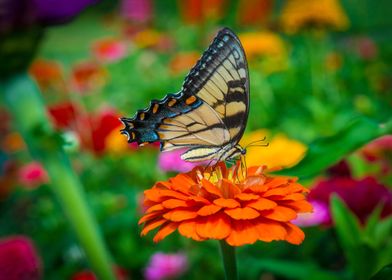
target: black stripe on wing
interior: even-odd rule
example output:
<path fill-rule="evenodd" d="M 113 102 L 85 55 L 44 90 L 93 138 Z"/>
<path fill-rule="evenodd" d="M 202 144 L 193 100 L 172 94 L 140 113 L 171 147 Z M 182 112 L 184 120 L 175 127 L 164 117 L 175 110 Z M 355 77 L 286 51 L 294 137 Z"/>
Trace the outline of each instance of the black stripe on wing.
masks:
<path fill-rule="evenodd" d="M 211 102 L 208 102 L 206 98 L 199 96 L 205 102 L 215 109 L 220 105 L 226 106 L 231 102 L 244 102 L 246 109 L 243 113 L 239 113 L 235 115 L 239 118 L 237 124 L 242 127 L 231 140 L 234 142 L 238 142 L 242 136 L 245 129 L 249 112 L 249 78 L 247 60 L 242 46 L 237 36 L 228 27 L 220 30 L 210 46 L 203 54 L 201 58 L 191 70 L 184 81 L 182 91 L 188 94 L 197 95 L 202 91 L 209 94 Z M 221 118 L 223 122 L 228 128 L 233 127 L 233 122 L 231 117 L 226 115 L 226 110 Z M 233 76 L 228 68 L 223 64 L 229 63 L 237 73 L 240 78 Z M 225 84 L 226 90 L 221 88 L 217 82 L 217 78 L 220 82 Z M 229 75 L 224 76 L 218 71 L 220 68 Z M 216 96 L 222 95 L 224 98 L 217 98 Z M 209 85 L 209 83 L 213 84 L 214 90 Z M 239 74 L 241 70 L 245 74 L 243 75 Z M 229 76 L 230 80 L 225 80 Z M 210 91 L 215 90 L 215 94 Z M 242 90 L 237 90 L 238 87 Z"/>
<path fill-rule="evenodd" d="M 234 50 L 239 51 L 238 55 L 242 57 L 239 67 L 247 70 L 246 60 L 244 52 L 237 36 L 229 28 L 225 28 L 220 30 L 211 44 L 185 78 L 182 91 L 189 94 L 197 94 L 204 85 L 210 78 L 214 74 L 216 69 L 221 65 Z"/>

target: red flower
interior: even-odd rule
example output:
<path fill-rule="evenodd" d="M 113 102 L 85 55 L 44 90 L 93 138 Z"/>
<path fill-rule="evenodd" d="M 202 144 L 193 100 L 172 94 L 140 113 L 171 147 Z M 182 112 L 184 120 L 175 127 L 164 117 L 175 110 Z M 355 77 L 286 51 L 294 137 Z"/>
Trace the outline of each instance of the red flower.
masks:
<path fill-rule="evenodd" d="M 178 1 L 179 9 L 183 18 L 184 22 L 193 24 L 202 22 L 208 19 L 218 19 L 222 17 L 224 9 L 226 5 L 226 0 L 185 0 L 183 1 Z"/>
<path fill-rule="evenodd" d="M 105 149 L 105 141 L 107 136 L 114 130 L 120 128 L 122 124 L 119 120 L 119 115 L 114 112 L 114 110 L 104 110 L 100 112 L 97 116 L 92 117 L 92 148 L 96 153 L 101 154 Z"/>
<path fill-rule="evenodd" d="M 65 102 L 49 106 L 48 111 L 51 117 L 56 128 L 61 129 L 70 128 L 75 124 L 79 111 L 75 104 L 74 104 L 70 102 Z"/>
<path fill-rule="evenodd" d="M 36 59 L 30 67 L 29 72 L 34 78 L 37 82 L 39 86 L 42 91 L 46 91 L 52 89 L 57 92 L 66 92 L 66 85 L 64 81 L 64 77 L 62 69 L 58 62 L 49 60 L 40 59 Z"/>
<path fill-rule="evenodd" d="M 12 280 L 27 279 L 32 280 L 37 279 L 41 279 L 41 261 L 37 253 L 32 241 L 27 237 L 23 236 L 12 236 L 4 239 L 0 239 L 0 280 Z"/>
<path fill-rule="evenodd" d="M 273 0 L 241 0 L 239 4 L 238 16 L 238 20 L 240 24 L 245 25 L 255 25 L 264 23 L 267 21 L 268 17 L 272 11 L 273 5 Z"/>
<path fill-rule="evenodd" d="M 76 65 L 73 69 L 72 73 L 73 83 L 76 90 L 83 93 L 95 90 L 100 88 L 106 83 L 107 77 L 107 73 L 104 68 L 102 68 L 99 64 L 92 62 L 84 62 Z"/>
<path fill-rule="evenodd" d="M 371 177 L 367 177 L 361 180 L 357 180 L 347 177 L 337 177 L 320 181 L 311 191 L 308 196 L 309 200 L 317 201 L 317 202 L 329 204 L 330 197 L 334 193 L 340 196 L 345 202 L 350 209 L 354 212 L 361 222 L 365 222 L 367 218 L 378 205 L 383 204 L 382 217 L 392 214 L 392 194 L 390 190 L 383 185 L 377 182 L 375 178 Z M 330 219 L 327 223 L 331 223 Z"/>
<path fill-rule="evenodd" d="M 93 272 L 89 270 L 85 270 L 76 273 L 72 276 L 71 280 L 98 280 L 98 279 L 94 273 L 95 272 Z M 129 279 L 127 271 L 122 268 L 118 266 L 114 265 L 113 268 L 115 275 L 117 280 L 124 280 Z"/>

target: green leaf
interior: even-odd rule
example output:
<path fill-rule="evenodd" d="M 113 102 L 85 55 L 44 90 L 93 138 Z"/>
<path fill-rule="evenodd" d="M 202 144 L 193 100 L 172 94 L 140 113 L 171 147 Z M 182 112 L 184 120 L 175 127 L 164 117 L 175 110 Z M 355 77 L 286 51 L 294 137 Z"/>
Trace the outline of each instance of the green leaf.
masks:
<path fill-rule="evenodd" d="M 384 267 L 379 271 L 372 277 L 371 276 L 370 280 L 388 280 L 392 279 L 392 264 L 389 264 Z"/>
<path fill-rule="evenodd" d="M 339 275 L 333 272 L 323 270 L 313 263 L 307 262 L 303 262 L 287 261 L 268 259 L 252 261 L 247 260 L 247 263 L 251 264 L 252 269 L 263 270 L 268 271 L 280 276 L 286 277 L 290 279 L 308 279 L 329 280 L 342 279 L 341 275 Z"/>
<path fill-rule="evenodd" d="M 334 195 L 331 200 L 331 210 L 337 233 L 342 247 L 351 268 L 355 274 L 357 279 L 368 279 L 373 272 L 377 264 L 378 259 L 376 250 L 364 242 L 359 222 L 356 216 L 352 213 L 338 196 Z"/>
<path fill-rule="evenodd" d="M 392 235 L 392 217 L 389 217 L 379 221 L 376 228 L 375 229 L 375 241 L 376 239 L 379 243 L 386 242 L 384 241 L 389 239 Z"/>
<path fill-rule="evenodd" d="M 377 227 L 380 221 L 380 217 L 384 204 L 380 203 L 372 212 L 369 216 L 366 222 L 366 225 L 364 230 L 364 234 L 367 242 L 375 247 L 378 245 L 381 240 L 376 239 L 376 233 Z"/>
<path fill-rule="evenodd" d="M 331 210 L 333 219 L 336 226 L 336 229 L 343 246 L 347 249 L 360 245 L 361 239 L 361 234 L 359 222 L 357 218 L 347 207 L 344 203 L 337 195 L 333 195 L 331 202 Z"/>
<path fill-rule="evenodd" d="M 354 151 L 372 140 L 381 136 L 392 132 L 392 119 L 382 125 L 376 123 L 364 117 L 359 117 L 347 125 L 344 129 L 333 136 L 318 139 L 309 145 L 307 154 L 301 161 L 300 163 L 291 168 L 279 171 L 277 174 L 292 176 L 296 176 L 302 178 L 308 178 L 316 175 L 343 158 L 349 153 Z"/>

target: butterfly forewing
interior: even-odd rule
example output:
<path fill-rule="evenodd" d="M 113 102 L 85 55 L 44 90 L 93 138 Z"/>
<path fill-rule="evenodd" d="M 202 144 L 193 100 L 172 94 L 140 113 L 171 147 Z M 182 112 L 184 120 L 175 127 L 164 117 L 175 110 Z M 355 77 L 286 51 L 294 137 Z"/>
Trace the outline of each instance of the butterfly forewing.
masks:
<path fill-rule="evenodd" d="M 230 141 L 239 141 L 244 131 L 247 120 L 249 109 L 249 80 L 247 63 L 244 51 L 237 36 L 229 29 L 225 28 L 219 32 L 213 42 L 186 78 L 184 82 L 182 91 L 187 94 L 193 94 L 199 97 L 210 106 L 218 113 L 229 132 L 231 137 Z"/>
<path fill-rule="evenodd" d="M 229 152 L 239 141 L 244 131 L 249 111 L 249 79 L 246 58 L 239 40 L 233 32 L 226 28 L 218 33 L 213 42 L 185 79 L 181 91 L 177 94 L 170 94 L 161 100 L 154 100 L 147 109 L 138 111 L 133 118 L 121 118 L 126 127 L 121 131 L 128 135 L 129 142 L 135 142 L 139 143 L 161 141 L 161 150 L 165 151 L 183 148 L 188 148 L 187 152 L 182 155 L 183 159 L 190 161 L 197 161 L 209 159 L 221 160 L 227 157 Z"/>

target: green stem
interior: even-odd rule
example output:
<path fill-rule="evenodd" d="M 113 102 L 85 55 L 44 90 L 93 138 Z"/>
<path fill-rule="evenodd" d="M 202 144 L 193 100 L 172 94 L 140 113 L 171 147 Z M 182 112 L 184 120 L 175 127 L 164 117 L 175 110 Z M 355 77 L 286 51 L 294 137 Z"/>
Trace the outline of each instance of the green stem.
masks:
<path fill-rule="evenodd" d="M 225 276 L 226 280 L 237 280 L 239 279 L 237 269 L 236 257 L 235 252 L 235 247 L 233 247 L 227 244 L 225 240 L 220 240 L 220 246 L 223 263 L 225 272 Z"/>
<path fill-rule="evenodd" d="M 72 169 L 69 159 L 63 150 L 60 138 L 53 130 L 46 116 L 46 110 L 42 101 L 40 93 L 33 81 L 29 78 L 27 74 L 19 74 L 4 82 L 1 89 L 4 95 L 4 99 L 13 118 L 14 123 L 24 139 L 33 157 L 42 163 L 49 175 L 50 179 L 50 186 L 57 199 L 59 200 L 66 215 L 71 225 L 75 231 L 78 239 L 85 252 L 89 262 L 99 279 L 115 279 L 112 268 L 111 259 L 106 249 L 97 225 L 86 203 L 85 194 L 79 180 Z"/>

